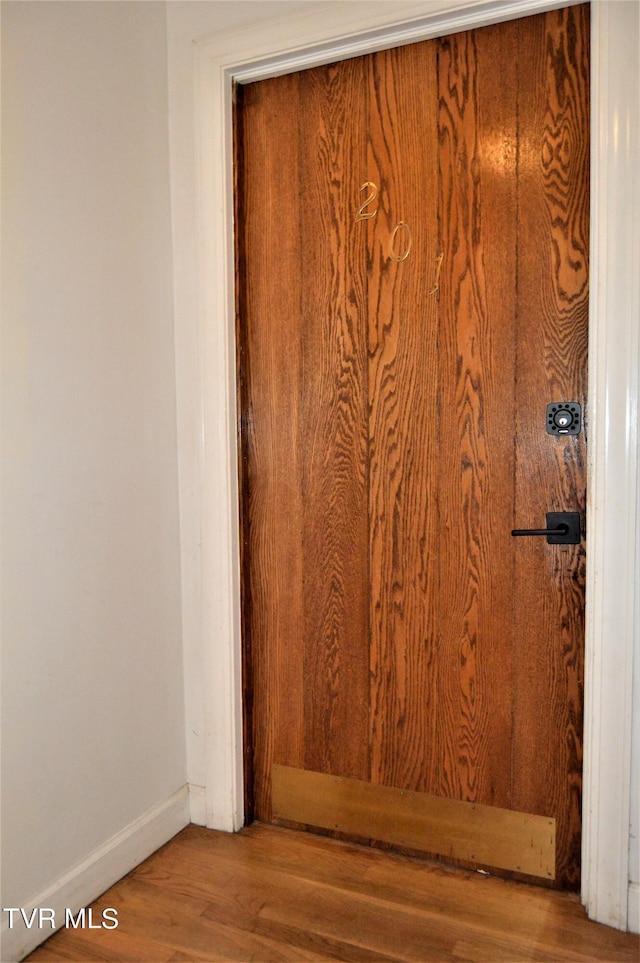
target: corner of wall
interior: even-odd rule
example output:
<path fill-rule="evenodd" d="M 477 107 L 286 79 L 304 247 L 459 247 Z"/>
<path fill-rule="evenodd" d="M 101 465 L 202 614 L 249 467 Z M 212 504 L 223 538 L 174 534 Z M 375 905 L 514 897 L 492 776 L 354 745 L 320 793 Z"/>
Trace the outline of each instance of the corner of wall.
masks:
<path fill-rule="evenodd" d="M 67 908 L 75 915 L 168 841 L 189 823 L 189 793 L 186 784 L 162 802 L 153 807 L 114 836 L 40 893 L 34 894 L 24 907 L 28 916 L 34 908 L 47 908 L 55 921 L 64 920 Z M 27 928 L 20 918 L 10 929 L 4 913 L 0 957 L 4 962 L 21 960 L 54 933 L 47 919 L 47 928 Z"/>
<path fill-rule="evenodd" d="M 188 798 L 190 818 L 190 822 L 199 826 L 207 826 L 206 809 L 206 787 L 190 784 L 188 786 Z"/>

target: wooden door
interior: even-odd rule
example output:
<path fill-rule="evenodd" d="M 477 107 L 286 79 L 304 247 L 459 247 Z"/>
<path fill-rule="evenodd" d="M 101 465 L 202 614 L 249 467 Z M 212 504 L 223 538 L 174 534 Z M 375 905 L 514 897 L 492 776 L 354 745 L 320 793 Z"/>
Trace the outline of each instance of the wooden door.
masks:
<path fill-rule="evenodd" d="M 585 512 L 585 425 L 577 435 L 548 433 L 547 404 L 585 403 L 588 299 L 589 9 L 584 5 L 383 52 L 238 88 L 236 121 L 238 305 L 247 802 L 250 818 L 318 827 L 575 889 L 579 882 L 583 647 L 584 545 L 551 545 L 544 536 L 512 537 L 512 530 L 545 528 L 546 512 Z"/>

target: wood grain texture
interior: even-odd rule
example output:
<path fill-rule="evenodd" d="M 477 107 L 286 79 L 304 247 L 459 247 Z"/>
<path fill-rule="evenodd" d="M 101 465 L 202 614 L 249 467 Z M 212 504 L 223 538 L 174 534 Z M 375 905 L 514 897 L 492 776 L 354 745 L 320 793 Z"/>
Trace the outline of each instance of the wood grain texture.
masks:
<path fill-rule="evenodd" d="M 350 64 L 306 72 L 303 86 L 298 75 L 247 86 L 241 96 L 236 137 L 240 187 L 239 194 L 239 353 L 242 390 L 243 528 L 245 535 L 244 619 L 246 688 L 251 709 L 246 723 L 254 788 L 251 813 L 270 819 L 270 770 L 273 761 L 369 777 L 368 527 L 366 489 L 367 403 L 365 314 L 366 273 L 353 268 L 359 177 L 366 161 L 360 101 L 362 63 Z"/>
<path fill-rule="evenodd" d="M 510 627 L 512 606 L 513 566 L 509 521 L 513 512 L 515 347 L 517 202 L 516 187 L 517 103 L 517 23 L 449 36 L 439 42 L 438 65 L 440 164 L 440 215 L 444 258 L 441 280 L 440 319 L 440 557 L 438 701 L 438 784 L 431 790 L 449 797 L 506 807 L 511 805 L 512 637 Z"/>
<path fill-rule="evenodd" d="M 576 896 L 524 885 L 307 834 L 257 824 L 238 834 L 217 833 L 191 825 L 94 903 L 94 919 L 108 906 L 118 909 L 118 930 L 61 930 L 28 958 L 29 963 L 49 961 L 187 961 L 246 960 L 437 961 L 572 961 L 578 963 L 637 961 L 638 937 L 589 922 Z"/>
<path fill-rule="evenodd" d="M 519 87 L 519 112 L 523 128 L 533 133 L 519 144 L 518 347 L 516 403 L 519 414 L 516 439 L 515 514 L 517 527 L 534 527 L 544 521 L 546 511 L 578 510 L 583 520 L 586 506 L 586 431 L 577 436 L 554 437 L 540 430 L 546 404 L 558 400 L 586 402 L 588 309 L 589 193 L 589 6 L 580 6 L 519 22 L 518 58 L 524 76 L 532 79 Z M 515 626 L 519 657 L 514 662 L 514 716 L 513 805 L 531 806 L 558 818 L 558 875 L 567 887 L 579 886 L 582 731 L 585 544 L 552 548 L 543 540 L 516 538 Z"/>
<path fill-rule="evenodd" d="M 255 812 L 261 815 L 269 804 L 269 774 L 272 756 L 296 764 L 304 764 L 303 718 L 304 651 L 300 643 L 304 636 L 303 571 L 302 559 L 303 525 L 300 389 L 302 354 L 299 323 L 303 270 L 301 263 L 297 192 L 291 193 L 290 185 L 299 181 L 299 139 L 297 122 L 286 122 L 291 105 L 298 104 L 298 77 L 292 76 L 239 91 L 242 134 L 238 141 L 238 157 L 243 166 L 249 156 L 261 159 L 252 166 L 252 177 L 243 177 L 238 218 L 246 227 L 238 238 L 239 264 L 252 264 L 240 287 L 239 313 L 252 321 L 239 327 L 238 355 L 241 407 L 243 522 L 243 600 L 245 652 L 245 688 L 252 719 L 270 718 L 271 726 L 257 726 L 248 732 L 250 769 L 255 787 Z M 271 283 L 276 259 L 278 284 Z M 282 137 L 274 142 L 272 130 L 280 129 Z"/>
<path fill-rule="evenodd" d="M 300 450 L 303 463 L 304 529 L 305 767 L 339 774 L 358 773 L 361 778 L 369 777 L 368 723 L 369 702 L 367 458 L 366 301 L 366 274 L 357 262 L 359 226 L 355 218 L 366 155 L 366 119 L 362 95 L 364 63 L 355 60 L 306 72 L 300 112 L 301 223 L 304 272 L 300 321 L 303 357 L 301 393 L 302 427 Z"/>
<path fill-rule="evenodd" d="M 435 99 L 423 93 L 434 89 L 436 78 L 435 45 L 421 44 L 377 54 L 369 59 L 369 179 L 380 185 L 380 202 L 376 218 L 369 223 L 370 265 L 368 278 L 370 597 L 371 666 L 371 779 L 377 783 L 421 790 L 429 784 L 435 738 L 437 704 L 433 698 L 438 608 L 428 603 L 437 589 L 437 487 L 438 303 L 431 295 L 438 252 L 437 219 L 437 132 Z M 397 224 L 406 224 L 412 240 L 408 258 L 398 262 L 388 256 Z M 396 237 L 398 252 L 404 251 L 408 234 L 404 229 Z"/>
<path fill-rule="evenodd" d="M 585 511 L 585 436 L 557 439 L 546 433 L 546 405 L 553 400 L 585 401 L 588 297 L 588 8 L 572 7 L 249 85 L 240 98 L 237 145 L 239 335 L 244 555 L 243 596 L 248 759 L 254 765 L 248 792 L 259 818 L 272 819 L 270 773 L 275 764 L 553 818 L 558 823 L 558 885 L 577 888 L 579 880 L 584 573 L 584 547 L 549 546 L 544 539 L 513 539 L 511 528 L 541 528 L 547 511 Z"/>

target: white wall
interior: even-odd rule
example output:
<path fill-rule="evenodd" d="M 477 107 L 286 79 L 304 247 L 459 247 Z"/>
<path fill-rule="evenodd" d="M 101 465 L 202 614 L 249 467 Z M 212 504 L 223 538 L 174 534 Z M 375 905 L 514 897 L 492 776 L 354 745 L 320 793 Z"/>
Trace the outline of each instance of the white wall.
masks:
<path fill-rule="evenodd" d="M 2 906 L 25 906 L 124 830 L 144 818 L 185 783 L 171 238 L 167 109 L 166 12 L 164 3 L 5 2 L 2 6 L 3 423 L 2 722 Z"/>

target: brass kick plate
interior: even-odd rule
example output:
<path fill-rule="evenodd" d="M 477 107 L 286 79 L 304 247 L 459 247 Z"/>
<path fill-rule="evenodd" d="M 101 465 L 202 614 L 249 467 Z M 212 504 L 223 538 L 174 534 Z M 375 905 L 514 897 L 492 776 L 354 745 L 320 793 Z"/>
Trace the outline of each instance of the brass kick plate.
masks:
<path fill-rule="evenodd" d="M 272 771 L 273 813 L 275 817 L 368 839 L 374 839 L 436 855 L 459 859 L 549 879 L 555 879 L 556 819 L 404 790 L 274 764 Z"/>

